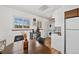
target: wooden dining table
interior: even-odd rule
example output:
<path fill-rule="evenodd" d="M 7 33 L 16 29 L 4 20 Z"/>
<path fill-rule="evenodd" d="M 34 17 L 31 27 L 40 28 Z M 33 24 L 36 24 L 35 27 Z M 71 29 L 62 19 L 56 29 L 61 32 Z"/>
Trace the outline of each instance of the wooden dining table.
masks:
<path fill-rule="evenodd" d="M 24 42 L 22 39 L 21 41 L 15 42 L 7 46 L 2 52 L 2 54 L 59 54 L 61 53 L 57 50 L 53 48 L 46 47 L 46 46 L 39 43 L 38 41 L 34 40 L 30 40 L 30 44 L 27 49 L 23 49 L 24 45 L 23 46 Z"/>

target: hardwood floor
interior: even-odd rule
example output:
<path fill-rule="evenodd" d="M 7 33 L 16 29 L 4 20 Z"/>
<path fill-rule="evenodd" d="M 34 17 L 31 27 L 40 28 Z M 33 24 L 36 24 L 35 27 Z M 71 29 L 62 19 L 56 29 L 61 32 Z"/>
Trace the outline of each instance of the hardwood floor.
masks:
<path fill-rule="evenodd" d="M 23 49 L 23 41 L 19 41 L 9 45 L 10 46 L 5 47 L 7 48 L 1 53 L 6 54 L 60 54 L 60 52 L 53 48 L 49 48 L 45 46 L 38 43 L 35 43 L 35 40 L 31 40 L 30 43 L 31 41 L 30 45 L 30 49 Z"/>

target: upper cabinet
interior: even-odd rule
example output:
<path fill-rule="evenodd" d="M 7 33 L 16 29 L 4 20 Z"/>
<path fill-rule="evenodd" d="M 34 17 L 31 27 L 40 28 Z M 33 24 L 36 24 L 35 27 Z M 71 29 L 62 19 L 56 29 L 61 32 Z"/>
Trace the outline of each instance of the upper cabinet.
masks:
<path fill-rule="evenodd" d="M 63 14 L 65 14 L 65 19 L 77 17 L 79 17 L 79 8 L 78 8 L 71 10 L 67 11 Z"/>

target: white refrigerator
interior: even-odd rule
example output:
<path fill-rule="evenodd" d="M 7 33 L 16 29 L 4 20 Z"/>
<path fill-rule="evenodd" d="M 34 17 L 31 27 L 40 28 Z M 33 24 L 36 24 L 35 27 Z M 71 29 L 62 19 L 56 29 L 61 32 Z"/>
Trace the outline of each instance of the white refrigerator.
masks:
<path fill-rule="evenodd" d="M 72 18 L 66 19 L 66 53 L 69 54 L 79 54 L 79 17 L 74 17 L 76 18 Z"/>

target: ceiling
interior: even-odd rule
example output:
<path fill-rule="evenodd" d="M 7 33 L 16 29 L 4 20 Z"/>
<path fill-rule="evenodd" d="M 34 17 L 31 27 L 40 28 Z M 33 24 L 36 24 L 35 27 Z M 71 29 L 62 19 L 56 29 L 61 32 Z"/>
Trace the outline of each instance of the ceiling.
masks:
<path fill-rule="evenodd" d="M 6 7 L 8 7 L 19 10 L 21 11 L 30 13 L 41 17 L 48 18 L 48 19 L 52 18 L 52 15 L 54 11 L 61 7 L 60 5 L 6 5 Z"/>

